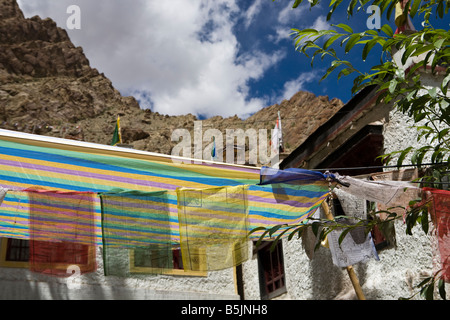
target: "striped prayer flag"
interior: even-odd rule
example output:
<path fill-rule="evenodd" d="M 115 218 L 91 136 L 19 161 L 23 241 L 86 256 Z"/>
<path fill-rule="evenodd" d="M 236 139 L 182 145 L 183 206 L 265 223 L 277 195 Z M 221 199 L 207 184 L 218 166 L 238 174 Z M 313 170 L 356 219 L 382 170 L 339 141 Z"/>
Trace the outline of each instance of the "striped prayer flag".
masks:
<path fill-rule="evenodd" d="M 72 275 L 72 271 L 68 272 L 69 268 L 77 268 L 81 274 L 95 271 L 96 267 L 95 252 L 96 236 L 101 235 L 101 230 L 95 229 L 94 192 L 64 192 L 39 189 L 28 189 L 20 191 L 8 191 L 0 207 L 1 214 L 0 219 L 0 237 L 29 240 L 30 255 L 29 262 L 30 271 L 66 277 Z"/>
<path fill-rule="evenodd" d="M 261 168 L 260 184 L 250 186 L 248 191 L 249 209 L 249 225 L 251 230 L 262 227 L 269 229 L 279 225 L 289 225 L 279 228 L 272 236 L 272 240 L 283 232 L 290 226 L 296 225 L 304 223 L 308 220 L 327 197 L 330 191 L 336 184 L 333 175 L 304 169 L 292 168 L 281 170 L 276 168 L 266 167 Z M 251 234 L 251 239 L 256 239 L 261 237 L 265 230 L 260 230 Z M 268 235 L 263 239 L 271 240 Z"/>
<path fill-rule="evenodd" d="M 146 192 L 118 190 L 100 194 L 102 206 L 102 215 L 103 243 L 105 246 L 118 247 L 135 247 L 160 244 L 165 245 L 176 244 L 173 240 L 171 232 L 173 230 L 170 217 L 171 201 L 176 207 L 176 199 L 171 199 L 169 194 L 165 191 Z"/>
<path fill-rule="evenodd" d="M 32 187 L 41 187 L 52 190 L 75 191 L 107 192 L 114 189 L 124 189 L 148 192 L 162 190 L 175 191 L 178 187 L 203 188 L 219 186 L 232 186 L 244 184 L 259 183 L 259 169 L 241 166 L 218 163 L 187 164 L 174 161 L 171 156 L 130 149 L 112 147 L 88 143 L 79 143 L 75 144 L 66 140 L 53 138 L 46 141 L 2 137 L 0 129 L 0 185 L 5 188 L 12 189 L 24 189 Z"/>
<path fill-rule="evenodd" d="M 298 185 L 285 184 L 255 185 L 249 186 L 248 194 L 249 218 L 249 231 L 261 227 L 269 229 L 279 225 L 295 225 L 304 223 L 313 215 L 315 211 L 328 196 L 328 186 L 321 183 L 314 183 L 316 184 Z M 260 237 L 264 230 L 251 233 L 251 239 L 256 239 Z M 285 226 L 272 235 L 274 237 L 281 233 L 285 228 Z M 267 234 L 265 240 L 271 240 Z"/>
<path fill-rule="evenodd" d="M 184 270 L 203 271 L 219 270 L 232 267 L 240 264 L 248 258 L 248 241 L 247 237 L 248 231 L 247 186 L 237 186 L 233 187 L 226 187 L 199 189 L 178 189 L 178 209 L 180 229 L 180 243 Z"/>
<path fill-rule="evenodd" d="M 30 239 L 38 241 L 55 242 L 69 242 L 88 245 L 94 245 L 95 241 L 95 224 L 94 201 L 95 194 L 91 192 L 68 192 L 54 191 L 39 189 L 28 189 L 24 191 L 28 194 L 29 200 L 29 219 Z"/>
<path fill-rule="evenodd" d="M 173 227 L 170 216 L 171 200 L 169 194 L 165 191 L 145 192 L 121 190 L 113 190 L 109 192 L 100 194 L 102 207 L 103 251 L 104 270 L 105 275 L 130 276 L 133 271 L 139 269 L 140 273 L 157 274 L 172 269 L 172 248 L 177 244 L 178 238 L 172 239 L 172 231 Z M 130 266 L 124 264 L 120 257 L 132 257 Z"/>
<path fill-rule="evenodd" d="M 5 195 L 3 202 L 0 205 L 0 237 L 7 238 L 12 238 L 24 240 L 28 240 L 30 237 L 29 226 L 30 222 L 29 207 L 30 207 L 28 193 L 22 191 L 10 190 Z"/>

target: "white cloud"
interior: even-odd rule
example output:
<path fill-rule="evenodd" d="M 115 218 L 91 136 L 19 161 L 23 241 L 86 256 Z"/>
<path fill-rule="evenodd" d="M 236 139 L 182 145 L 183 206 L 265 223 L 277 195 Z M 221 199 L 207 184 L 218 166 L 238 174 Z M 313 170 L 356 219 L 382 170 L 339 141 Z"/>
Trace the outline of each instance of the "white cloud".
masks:
<path fill-rule="evenodd" d="M 248 8 L 244 14 L 245 23 L 245 27 L 248 28 L 252 23 L 254 19 L 260 12 L 263 4 L 262 1 L 264 0 L 255 0 L 253 4 Z"/>
<path fill-rule="evenodd" d="M 81 8 L 81 30 L 67 30 L 74 44 L 82 47 L 92 66 L 105 74 L 122 94 L 134 94 L 141 102 L 142 107 L 151 106 L 154 110 L 164 114 L 193 114 L 230 116 L 235 114 L 244 117 L 266 106 L 266 101 L 261 98 L 248 97 L 249 81 L 259 79 L 271 67 L 278 63 L 284 56 L 277 52 L 269 54 L 259 51 L 254 51 L 238 56 L 239 44 L 232 30 L 240 10 L 235 0 L 174 0 L 170 1 L 150 0 L 135 0 L 131 1 L 115 0 L 38 0 L 19 0 L 19 4 L 27 17 L 38 14 L 42 17 L 52 17 L 60 27 L 65 27 L 68 16 L 66 10 L 69 5 L 76 4 Z M 256 0 L 251 11 L 247 11 L 250 23 L 260 7 L 262 1 Z"/>
<path fill-rule="evenodd" d="M 278 13 L 276 23 L 273 28 L 275 34 L 271 34 L 268 36 L 268 40 L 274 42 L 272 43 L 278 44 L 284 40 L 293 40 L 291 33 L 293 27 L 300 27 L 305 21 L 308 17 L 304 14 L 309 10 L 307 5 L 300 6 L 294 9 L 291 2 L 288 2 Z"/>
<path fill-rule="evenodd" d="M 273 43 L 277 44 L 282 41 L 291 39 L 292 41 L 292 34 L 291 36 L 292 31 L 291 28 L 287 27 L 283 25 L 279 25 L 274 28 L 275 30 L 274 29 L 275 34 L 271 34 L 268 36 L 268 40 L 273 42 Z"/>
<path fill-rule="evenodd" d="M 278 17 L 278 23 L 286 25 L 291 24 L 298 21 L 303 15 L 308 8 L 306 5 L 295 8 L 292 8 L 292 3 L 290 2 L 279 12 Z"/>
<path fill-rule="evenodd" d="M 306 83 L 310 83 L 314 81 L 318 81 L 319 77 L 320 71 L 309 71 L 311 72 L 306 72 L 302 73 L 295 79 L 289 81 L 284 84 L 283 91 L 280 98 L 279 97 L 280 101 L 282 98 L 286 99 L 290 99 L 293 95 L 302 90 L 304 90 L 304 86 Z"/>
<path fill-rule="evenodd" d="M 328 30 L 332 28 L 330 24 L 326 19 L 326 16 L 318 16 L 314 22 L 312 26 L 313 29 L 320 30 Z"/>
<path fill-rule="evenodd" d="M 313 16 L 308 5 L 301 6 L 294 9 L 292 7 L 292 3 L 289 3 L 280 11 L 277 18 L 277 23 L 273 26 L 274 33 L 268 36 L 268 40 L 276 44 L 280 44 L 280 41 L 289 40 L 293 43 L 289 45 L 293 46 L 294 39 L 292 35 L 292 28 L 301 28 L 299 29 L 313 28 L 317 30 L 327 30 L 331 28 L 331 26 L 326 20 L 326 16 L 320 15 L 312 21 Z M 274 104 L 284 99 L 289 99 L 298 92 L 305 89 L 305 84 L 319 81 L 320 77 L 321 71 L 318 70 L 314 71 L 301 72 L 297 78 L 288 81 L 284 83 L 281 94 L 271 99 Z M 319 10 L 321 6 L 313 8 L 313 10 Z M 307 40 L 308 39 L 303 39 L 298 45 Z"/>

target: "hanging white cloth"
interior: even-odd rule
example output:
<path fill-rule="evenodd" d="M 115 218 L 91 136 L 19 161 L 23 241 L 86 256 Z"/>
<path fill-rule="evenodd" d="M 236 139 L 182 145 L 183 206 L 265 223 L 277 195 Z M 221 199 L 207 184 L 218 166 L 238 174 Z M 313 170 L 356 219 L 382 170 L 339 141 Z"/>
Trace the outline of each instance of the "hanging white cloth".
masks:
<path fill-rule="evenodd" d="M 329 247 L 332 257 L 333 264 L 339 267 L 345 267 L 356 264 L 356 263 L 365 262 L 372 258 L 379 260 L 370 232 L 366 235 L 363 227 L 357 227 L 346 234 L 341 243 L 339 245 L 339 238 L 344 230 L 344 228 L 336 228 L 327 235 Z M 342 224 L 351 224 L 345 219 L 340 219 L 338 222 Z"/>
<path fill-rule="evenodd" d="M 420 188 L 406 181 L 372 181 L 354 178 L 347 176 L 341 176 L 337 175 L 339 180 L 348 185 L 349 186 L 339 186 L 340 189 L 359 198 L 375 202 L 382 203 L 389 206 L 394 204 L 396 200 L 400 198 L 408 189 L 415 189 L 420 192 Z"/>

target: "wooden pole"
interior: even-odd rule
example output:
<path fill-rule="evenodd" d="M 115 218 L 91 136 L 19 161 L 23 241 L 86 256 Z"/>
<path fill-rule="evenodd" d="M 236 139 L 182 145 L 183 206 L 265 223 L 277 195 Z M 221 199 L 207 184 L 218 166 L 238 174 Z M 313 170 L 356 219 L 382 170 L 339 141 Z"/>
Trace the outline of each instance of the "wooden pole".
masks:
<path fill-rule="evenodd" d="M 351 281 L 357 296 L 359 300 L 366 300 L 364 294 L 360 285 L 359 280 L 352 266 L 347 266 L 346 269 Z M 325 200 L 322 204 L 322 208 L 324 209 L 326 217 L 330 220 L 334 220 L 334 218 L 326 201 Z"/>

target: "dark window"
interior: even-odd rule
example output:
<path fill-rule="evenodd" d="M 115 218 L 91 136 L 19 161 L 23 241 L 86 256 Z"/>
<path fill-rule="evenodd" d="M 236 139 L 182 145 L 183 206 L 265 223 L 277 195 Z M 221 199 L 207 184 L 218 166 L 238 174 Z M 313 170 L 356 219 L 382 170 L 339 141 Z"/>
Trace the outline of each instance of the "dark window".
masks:
<path fill-rule="evenodd" d="M 2 241 L 0 265 L 6 267 L 11 267 L 28 268 L 34 272 L 56 275 L 67 276 L 69 266 L 75 264 L 79 266 L 81 273 L 93 272 L 96 268 L 95 251 L 93 246 L 81 244 L 65 242 L 50 242 L 31 240 L 25 240 L 9 238 L 4 238 Z"/>
<path fill-rule="evenodd" d="M 182 258 L 181 253 L 181 249 L 176 249 L 178 250 L 173 250 L 173 268 L 176 269 L 184 269 L 183 266 Z"/>
<path fill-rule="evenodd" d="M 282 244 L 280 240 L 273 251 L 270 250 L 273 242 L 262 242 L 258 248 L 258 255 L 260 279 L 261 299 L 271 299 L 286 292 L 285 279 Z"/>
<path fill-rule="evenodd" d="M 169 265 L 167 258 L 167 251 L 163 250 L 136 249 L 134 252 L 134 266 L 138 267 L 161 268 L 183 269 L 183 266 L 181 254 L 181 250 L 179 249 L 172 250 L 172 260 Z"/>
<path fill-rule="evenodd" d="M 7 241 L 7 248 L 5 260 L 8 261 L 13 261 L 28 262 L 29 260 L 29 240 L 13 239 L 8 238 Z"/>

